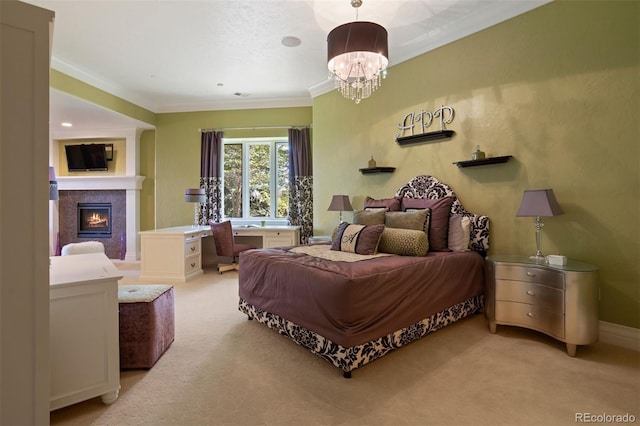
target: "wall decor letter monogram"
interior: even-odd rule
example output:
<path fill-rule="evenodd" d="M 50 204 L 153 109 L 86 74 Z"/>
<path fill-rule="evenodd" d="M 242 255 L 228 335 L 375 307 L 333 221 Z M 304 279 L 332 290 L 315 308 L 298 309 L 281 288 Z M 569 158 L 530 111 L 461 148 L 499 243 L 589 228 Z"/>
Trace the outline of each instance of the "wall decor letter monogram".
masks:
<path fill-rule="evenodd" d="M 406 114 L 401 123 L 396 126 L 401 132 L 394 134 L 396 138 L 415 135 L 414 130 L 419 123 L 419 131 L 418 135 L 426 133 L 427 130 L 433 122 L 434 118 L 439 118 L 440 126 L 440 131 L 446 130 L 446 124 L 450 124 L 453 120 L 455 115 L 453 107 L 441 105 L 441 107 L 437 109 L 432 113 L 423 109 L 416 113 L 412 112 Z M 407 131 L 411 133 L 408 135 L 404 135 Z"/>

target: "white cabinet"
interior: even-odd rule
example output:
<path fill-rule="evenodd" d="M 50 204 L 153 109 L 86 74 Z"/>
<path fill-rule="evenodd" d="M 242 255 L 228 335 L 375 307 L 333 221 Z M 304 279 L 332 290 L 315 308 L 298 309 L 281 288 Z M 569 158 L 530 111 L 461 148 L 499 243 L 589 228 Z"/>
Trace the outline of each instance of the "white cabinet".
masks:
<path fill-rule="evenodd" d="M 203 246 L 202 238 L 211 237 L 211 230 L 209 226 L 181 226 L 140 232 L 141 242 L 141 279 L 146 281 L 163 282 L 186 282 L 199 275 L 203 274 L 202 264 Z M 299 243 L 299 226 L 268 226 L 264 227 L 246 226 L 233 227 L 234 238 L 238 241 L 253 244 L 258 248 L 268 248 L 282 246 L 291 246 Z M 215 247 L 212 243 L 204 245 Z"/>
<path fill-rule="evenodd" d="M 141 279 L 159 282 L 185 282 L 203 273 L 201 250 L 202 245 L 201 238 L 210 235 L 210 227 L 175 227 L 141 232 Z"/>
<path fill-rule="evenodd" d="M 119 374 L 118 281 L 122 276 L 110 260 L 101 253 L 51 257 L 50 286 L 50 354 L 51 386 L 50 411 L 99 396 L 105 404 L 113 403 L 118 397 L 120 387 Z"/>
<path fill-rule="evenodd" d="M 252 244 L 252 237 L 256 239 L 258 243 L 255 245 L 259 248 L 270 248 L 284 246 L 290 246 L 299 244 L 299 227 L 295 226 L 270 226 L 266 227 L 238 227 L 233 229 L 234 235 L 238 242 L 245 240 Z"/>

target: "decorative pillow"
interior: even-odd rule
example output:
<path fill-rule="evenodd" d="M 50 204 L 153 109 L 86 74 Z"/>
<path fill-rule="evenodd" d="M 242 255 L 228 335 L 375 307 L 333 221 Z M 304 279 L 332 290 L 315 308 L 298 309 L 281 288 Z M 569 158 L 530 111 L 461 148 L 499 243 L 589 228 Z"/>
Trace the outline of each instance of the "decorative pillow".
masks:
<path fill-rule="evenodd" d="M 379 252 L 395 254 L 403 256 L 426 256 L 429 248 L 428 238 L 424 231 L 418 230 L 385 227 L 382 233 L 378 249 Z"/>
<path fill-rule="evenodd" d="M 449 250 L 454 251 L 463 251 L 468 250 L 470 239 L 470 218 L 459 214 L 451 215 L 449 222 L 448 245 Z"/>
<path fill-rule="evenodd" d="M 430 250 L 435 251 L 449 251 L 447 242 L 448 238 L 449 217 L 452 204 L 454 200 L 454 196 L 449 196 L 437 199 L 416 199 L 403 197 L 401 203 L 402 211 L 431 208 L 431 214 L 430 222 L 428 234 Z"/>
<path fill-rule="evenodd" d="M 387 199 L 381 199 L 377 200 L 367 196 L 364 201 L 363 208 L 364 209 L 386 208 L 387 211 L 400 211 L 400 197 L 395 197 Z"/>
<path fill-rule="evenodd" d="M 385 224 L 385 210 L 381 209 L 379 210 L 376 209 L 372 210 L 355 210 L 353 213 L 353 223 L 363 225 L 370 225 Z"/>
<path fill-rule="evenodd" d="M 418 210 L 403 212 L 385 212 L 385 225 L 386 227 L 407 229 L 420 230 L 428 233 L 431 209 L 421 209 L 423 210 Z"/>
<path fill-rule="evenodd" d="M 368 226 L 344 222 L 339 225 L 336 240 L 332 243 L 331 250 L 342 251 L 360 254 L 369 255 L 376 253 L 381 235 L 385 227 L 384 225 L 374 225 Z"/>

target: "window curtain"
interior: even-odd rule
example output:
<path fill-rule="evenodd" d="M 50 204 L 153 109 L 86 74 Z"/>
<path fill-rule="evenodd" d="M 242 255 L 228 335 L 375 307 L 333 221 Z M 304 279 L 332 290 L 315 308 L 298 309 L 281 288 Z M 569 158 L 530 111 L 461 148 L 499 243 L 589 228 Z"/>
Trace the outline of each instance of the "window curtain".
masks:
<path fill-rule="evenodd" d="M 222 203 L 222 191 L 221 164 L 223 132 L 207 131 L 201 133 L 201 157 L 200 188 L 205 189 L 206 201 L 201 204 L 199 217 L 198 220 L 200 225 L 208 225 L 210 220 L 216 222 L 220 222 L 222 215 L 221 209 Z"/>
<path fill-rule="evenodd" d="M 312 162 L 310 136 L 309 128 L 297 129 L 288 129 L 289 161 L 289 184 L 290 188 L 289 205 L 289 216 L 288 221 L 289 225 L 300 226 L 300 242 L 304 244 L 308 243 L 309 237 L 313 236 L 313 191 Z"/>

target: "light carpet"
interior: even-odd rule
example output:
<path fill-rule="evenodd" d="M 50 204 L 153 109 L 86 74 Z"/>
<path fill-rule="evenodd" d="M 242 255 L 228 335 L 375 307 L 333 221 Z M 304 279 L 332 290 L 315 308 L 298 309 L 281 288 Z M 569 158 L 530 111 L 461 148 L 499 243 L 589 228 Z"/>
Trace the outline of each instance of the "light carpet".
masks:
<path fill-rule="evenodd" d="M 215 270 L 207 270 L 204 275 L 190 282 L 174 284 L 176 325 L 175 341 L 151 370 L 121 371 L 121 391 L 119 400 L 107 407 L 97 398 L 55 411 L 50 416 L 52 425 L 555 425 L 575 425 L 577 417 L 606 420 L 612 417 L 588 417 L 630 415 L 640 422 L 640 353 L 602 343 L 578 348 L 576 358 L 567 357 L 564 344 L 534 331 L 513 327 L 499 326 L 497 335 L 490 334 L 484 315 L 476 315 L 445 328 L 354 371 L 352 379 L 345 379 L 337 368 L 257 322 L 248 320 L 237 309 L 238 273 L 233 271 L 220 275 Z M 125 275 L 120 284 L 139 283 L 139 263 L 115 262 Z"/>

